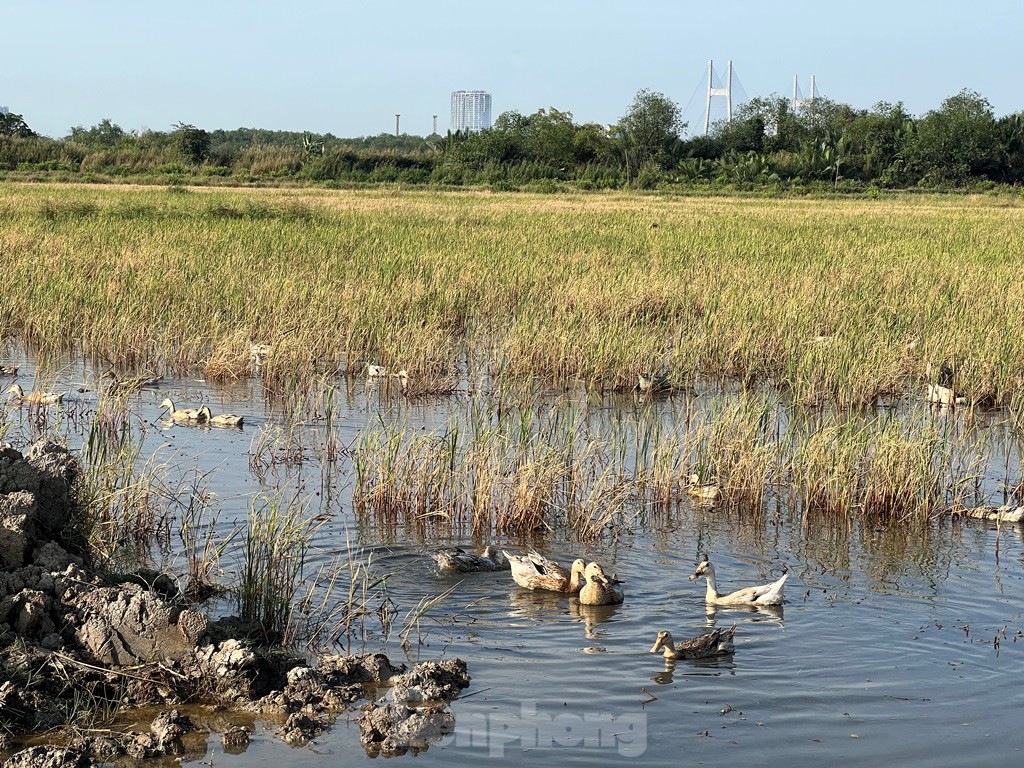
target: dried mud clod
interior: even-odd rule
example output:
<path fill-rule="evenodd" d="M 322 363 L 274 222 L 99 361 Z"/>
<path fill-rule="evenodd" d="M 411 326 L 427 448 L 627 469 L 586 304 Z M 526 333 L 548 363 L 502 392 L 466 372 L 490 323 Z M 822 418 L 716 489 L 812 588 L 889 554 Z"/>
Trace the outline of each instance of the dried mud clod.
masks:
<path fill-rule="evenodd" d="M 80 471 L 77 461 L 60 445 L 44 441 L 23 454 L 8 446 L 0 446 L 0 681 L 0 734 L 8 738 L 0 747 L 8 752 L 23 735 L 66 727 L 69 714 L 84 705 L 99 711 L 145 707 L 165 707 L 144 733 L 129 733 L 65 730 L 61 747 L 34 746 L 13 755 L 0 768 L 65 768 L 95 765 L 94 760 L 180 758 L 195 746 L 191 720 L 174 707 L 206 703 L 221 708 L 283 716 L 285 723 L 278 734 L 290 744 L 305 744 L 331 726 L 334 717 L 383 685 L 394 685 L 391 705 L 371 708 L 363 738 L 371 754 L 393 754 L 422 749 L 455 726 L 444 706 L 470 682 L 464 661 L 423 662 L 410 671 L 379 653 L 360 656 L 323 655 L 313 664 L 283 652 L 261 628 L 229 617 L 211 623 L 204 612 L 189 604 L 171 577 L 147 570 L 110 580 L 90 568 L 88 556 L 62 537 L 72 517 Z M 249 743 L 249 731 L 230 724 L 222 735 L 225 752 L 241 753 Z"/>
<path fill-rule="evenodd" d="M 360 741 L 369 756 L 396 756 L 422 751 L 454 730 L 454 718 L 447 710 L 447 706 L 470 682 L 467 666 L 461 659 L 454 658 L 438 662 L 427 661 L 417 664 L 410 672 L 390 677 L 392 687 L 384 703 L 371 705 L 358 719 L 361 731 Z"/>
<path fill-rule="evenodd" d="M 52 746 L 33 746 L 18 752 L 4 762 L 2 768 L 93 768 L 97 764 L 82 751 Z"/>
<path fill-rule="evenodd" d="M 373 705 L 358 718 L 361 731 L 360 742 L 370 757 L 384 756 L 388 757 L 404 755 L 411 751 L 415 754 L 428 748 L 431 743 L 438 741 L 454 730 L 454 718 L 441 704 L 412 710 L 403 704 L 390 703 L 379 706 Z"/>

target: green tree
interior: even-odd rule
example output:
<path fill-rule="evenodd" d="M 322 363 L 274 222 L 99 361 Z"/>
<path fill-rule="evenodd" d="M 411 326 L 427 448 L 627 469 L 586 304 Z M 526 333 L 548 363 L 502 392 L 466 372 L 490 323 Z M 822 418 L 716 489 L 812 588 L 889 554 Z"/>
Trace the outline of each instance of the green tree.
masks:
<path fill-rule="evenodd" d="M 798 152 L 803 144 L 811 135 L 788 99 L 774 94 L 767 97 L 755 97 L 738 109 L 734 122 L 746 122 L 751 125 L 752 137 L 756 136 L 756 127 L 760 125 L 762 133 L 762 146 L 760 151 L 771 153 L 783 151 L 790 152 Z"/>
<path fill-rule="evenodd" d="M 990 103 L 978 93 L 967 89 L 941 102 L 940 108 L 929 112 L 917 122 L 915 132 L 906 149 L 906 157 L 909 167 L 919 178 L 934 182 L 963 183 L 973 178 L 998 176 L 1000 161 L 1000 144 L 997 126 Z"/>
<path fill-rule="evenodd" d="M 850 154 L 844 165 L 844 174 L 867 180 L 885 177 L 886 184 L 899 184 L 903 176 L 903 152 L 908 138 L 913 132 L 913 123 L 902 102 L 896 103 L 880 102 L 871 109 L 858 115 L 844 128 L 843 133 Z"/>
<path fill-rule="evenodd" d="M 78 126 L 72 128 L 68 139 L 74 142 L 90 146 L 107 147 L 113 147 L 120 143 L 128 134 L 118 125 L 106 117 L 98 124 L 88 129 Z"/>
<path fill-rule="evenodd" d="M 175 143 L 183 158 L 188 162 L 196 165 L 202 163 L 209 155 L 211 143 L 211 135 L 206 131 L 190 124 L 179 123 L 174 126 L 175 130 L 172 134 Z"/>
<path fill-rule="evenodd" d="M 704 139 L 704 144 L 696 139 L 690 141 L 694 144 L 690 152 L 693 157 L 716 157 L 731 152 L 744 153 L 752 151 L 759 153 L 763 152 L 765 141 L 765 120 L 761 114 L 740 115 L 729 123 L 723 122 L 717 123 L 711 137 L 699 137 Z M 708 155 L 713 146 L 718 152 L 714 155 Z M 715 144 L 708 143 L 708 138 Z"/>
<path fill-rule="evenodd" d="M 653 164 L 665 169 L 674 166 L 681 149 L 680 133 L 687 127 L 682 119 L 680 106 L 660 93 L 644 89 L 637 93 L 627 113 L 620 119 L 617 130 L 626 152 L 627 176 L 634 174 L 641 167 Z"/>
<path fill-rule="evenodd" d="M 802 127 L 805 137 L 819 143 L 825 140 L 836 141 L 836 137 L 841 136 L 849 125 L 859 116 L 863 114 L 863 110 L 857 110 L 849 105 L 833 101 L 820 96 L 799 105 L 794 113 Z"/>
<path fill-rule="evenodd" d="M 10 113 L 5 114 L 0 114 L 0 136 L 26 138 L 34 137 L 38 134 L 31 130 L 21 115 Z"/>
<path fill-rule="evenodd" d="M 564 171 L 575 165 L 575 148 L 574 143 L 578 127 L 573 122 L 571 113 L 560 111 L 552 107 L 548 110 L 541 109 L 527 118 L 524 135 L 526 149 L 531 159 L 544 163 Z"/>
<path fill-rule="evenodd" d="M 1000 180 L 1009 183 L 1019 183 L 1024 182 L 1024 113 L 1005 116 L 997 121 L 997 132 L 1001 157 Z"/>
<path fill-rule="evenodd" d="M 577 127 L 573 139 L 574 155 L 578 164 L 597 163 L 601 165 L 617 165 L 615 142 L 604 126 L 594 123 L 588 123 Z"/>

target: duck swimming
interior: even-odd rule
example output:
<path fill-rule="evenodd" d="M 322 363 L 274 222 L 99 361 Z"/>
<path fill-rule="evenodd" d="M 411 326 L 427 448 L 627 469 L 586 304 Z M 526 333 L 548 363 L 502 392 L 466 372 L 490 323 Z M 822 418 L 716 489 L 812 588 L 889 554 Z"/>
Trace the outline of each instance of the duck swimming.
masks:
<path fill-rule="evenodd" d="M 492 546 L 487 546 L 478 554 L 469 553 L 460 548 L 446 549 L 440 550 L 431 554 L 441 572 L 463 572 L 510 570 L 510 564 L 503 552 Z"/>
<path fill-rule="evenodd" d="M 206 423 L 208 411 L 205 406 L 198 409 L 176 409 L 173 402 L 169 398 L 165 398 L 161 403 L 159 407 L 168 409 L 168 414 L 171 419 L 176 422 L 182 422 L 193 421 L 197 423 Z"/>
<path fill-rule="evenodd" d="M 643 394 L 652 394 L 662 392 L 668 392 L 671 388 L 669 381 L 664 375 L 644 371 L 637 374 L 638 382 L 633 389 Z"/>
<path fill-rule="evenodd" d="M 744 588 L 726 595 L 720 595 L 717 590 L 714 568 L 706 554 L 689 579 L 695 580 L 704 575 L 707 585 L 706 596 L 706 602 L 721 605 L 781 605 L 783 601 L 783 588 L 789 573 L 784 573 L 781 578 L 772 583 Z"/>
<path fill-rule="evenodd" d="M 25 393 L 21 386 L 17 384 L 12 384 L 7 391 L 21 403 L 38 404 L 44 405 L 60 403 L 64 397 L 64 393 L 29 392 Z"/>
<path fill-rule="evenodd" d="M 244 417 L 232 414 L 223 414 L 213 415 L 208 406 L 202 405 L 199 409 L 200 419 L 197 421 L 206 422 L 214 426 L 223 427 L 243 427 Z"/>
<path fill-rule="evenodd" d="M 102 374 L 101 378 L 111 380 L 107 387 L 107 392 L 113 395 L 123 394 L 130 394 L 145 387 L 157 385 L 160 381 L 161 377 L 154 375 L 147 376 L 143 375 L 139 376 L 124 378 L 119 377 L 112 368 Z"/>
<path fill-rule="evenodd" d="M 580 603 L 584 605 L 613 605 L 622 603 L 624 599 L 624 593 L 618 580 L 606 576 L 601 565 L 595 562 L 591 562 L 585 567 L 584 574 L 587 582 L 580 588 L 579 599 Z"/>
<path fill-rule="evenodd" d="M 675 645 L 671 633 L 667 631 L 660 631 L 650 653 L 655 653 L 661 650 L 664 657 L 671 660 L 686 659 L 700 659 L 732 654 L 735 650 L 733 638 L 737 627 L 733 625 L 729 630 L 717 628 L 711 632 L 701 634 Z"/>
<path fill-rule="evenodd" d="M 696 499 L 703 502 L 711 502 L 718 501 L 722 495 L 720 487 L 715 484 L 701 484 L 699 474 L 692 474 L 689 479 L 690 484 L 687 488 L 687 494 Z"/>
<path fill-rule="evenodd" d="M 580 591 L 586 565 L 584 560 L 578 559 L 573 562 L 570 571 L 536 553 L 531 553 L 526 556 L 517 556 L 503 550 L 502 553 L 509 562 L 512 576 L 516 583 L 527 589 L 541 589 L 550 591 L 574 594 Z"/>

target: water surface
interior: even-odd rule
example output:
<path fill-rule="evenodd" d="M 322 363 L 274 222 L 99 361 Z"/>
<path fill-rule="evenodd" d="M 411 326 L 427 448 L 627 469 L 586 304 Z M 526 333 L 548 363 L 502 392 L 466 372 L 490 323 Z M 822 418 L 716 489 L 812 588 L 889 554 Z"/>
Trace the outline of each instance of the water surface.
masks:
<path fill-rule="evenodd" d="M 201 475 L 217 529 L 224 534 L 245 523 L 249 507 L 262 493 L 301 498 L 311 514 L 324 517 L 310 557 L 311 568 L 371 554 L 375 573 L 388 573 L 385 610 L 394 621 L 390 635 L 374 616 L 351 641 L 353 651 L 385 650 L 395 661 L 457 656 L 468 662 L 473 684 L 452 707 L 457 733 L 439 737 L 424 752 L 395 759 L 416 764 L 624 765 L 640 756 L 656 764 L 809 764 L 880 765 L 990 764 L 1019 760 L 1024 738 L 1018 722 L 1024 699 L 1019 682 L 1024 671 L 1024 540 L 1021 527 L 938 519 L 923 530 L 837 518 L 805 518 L 774 497 L 759 515 L 682 504 L 667 514 L 651 515 L 615 539 L 583 545 L 562 534 L 529 542 L 566 564 L 578 555 L 599 560 L 626 581 L 623 606 L 590 609 L 569 598 L 520 590 L 505 572 L 440 576 L 424 551 L 447 542 L 478 545 L 456 530 L 425 540 L 423 531 L 380 525 L 352 511 L 352 458 L 344 452 L 334 464 L 323 461 L 325 415 L 309 412 L 291 445 L 303 462 L 268 461 L 256 446 L 264 428 L 294 425 L 255 380 L 219 387 L 196 379 L 175 379 L 144 390 L 130 400 L 144 438 L 142 456 L 159 455 L 183 499 Z M 289 748 L 264 725 L 243 755 L 223 755 L 216 737 L 206 756 L 184 765 L 352 765 L 366 762 L 353 712 L 307 747 Z M 346 447 L 369 425 L 393 418 L 429 431 L 462 407 L 458 396 L 419 403 L 339 381 L 332 428 Z M 85 362 L 71 361 L 50 370 L 49 385 L 72 393 L 66 406 L 38 425 L 26 410 L 7 406 L 7 440 L 22 444 L 46 429 L 80 444 L 97 403 L 95 370 Z M 707 609 L 702 585 L 686 578 L 703 552 L 713 557 L 723 590 L 769 581 L 788 569 L 787 603 L 781 610 Z M 648 652 L 659 630 L 668 629 L 678 638 L 737 623 L 735 656 L 715 661 L 670 663 Z M 207 401 L 214 410 L 241 413 L 247 421 L 242 431 L 160 425 L 158 404 L 166 395 L 185 406 Z M 449 593 L 426 613 L 402 646 L 401 628 L 421 599 Z M 180 543 L 173 532 L 156 564 L 183 569 Z M 983 493 L 998 497 L 998 480 L 1018 469 L 988 465 Z M 232 580 L 238 549 L 229 549 L 222 564 L 226 581 Z M 33 381 L 33 360 L 21 357 L 23 387 Z M 584 400 L 580 406 L 606 412 L 622 405 Z"/>

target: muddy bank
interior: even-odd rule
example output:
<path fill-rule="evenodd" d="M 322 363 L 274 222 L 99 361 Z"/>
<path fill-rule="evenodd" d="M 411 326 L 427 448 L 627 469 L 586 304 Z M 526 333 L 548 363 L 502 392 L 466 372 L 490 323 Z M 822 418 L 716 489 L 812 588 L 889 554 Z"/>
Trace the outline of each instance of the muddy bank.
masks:
<path fill-rule="evenodd" d="M 391 701 L 380 706 L 373 704 L 360 720 L 364 744 L 370 754 L 396 754 L 421 748 L 451 729 L 445 707 L 470 681 L 464 662 L 423 662 L 410 670 L 379 653 L 361 657 L 325 656 L 310 661 L 258 643 L 262 628 L 246 626 L 233 617 L 212 622 L 201 608 L 188 602 L 169 578 L 141 577 L 117 584 L 90 567 L 89 556 L 74 539 L 76 489 L 82 473 L 76 458 L 54 442 L 40 442 L 24 454 L 8 446 L 0 446 L 0 751 L 12 752 L 24 736 L 52 731 L 60 747 L 32 747 L 12 755 L 3 766 L 77 766 L 124 755 L 137 759 L 205 753 L 205 740 L 188 737 L 195 729 L 190 718 L 175 708 L 193 704 L 278 717 L 283 723 L 278 735 L 290 744 L 305 744 L 329 727 L 337 714 L 377 695 L 379 686 L 393 686 Z M 162 709 L 145 731 L 91 735 L 85 728 L 113 711 L 157 706 Z M 222 734 L 225 750 L 243 751 L 249 739 L 245 728 L 231 727 Z"/>

